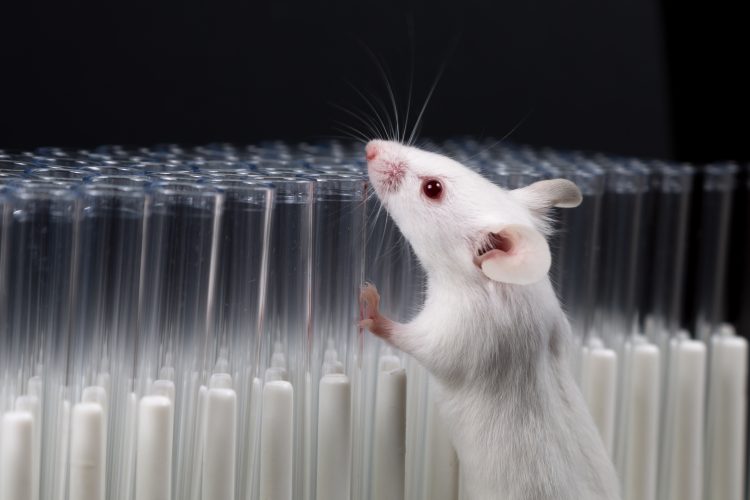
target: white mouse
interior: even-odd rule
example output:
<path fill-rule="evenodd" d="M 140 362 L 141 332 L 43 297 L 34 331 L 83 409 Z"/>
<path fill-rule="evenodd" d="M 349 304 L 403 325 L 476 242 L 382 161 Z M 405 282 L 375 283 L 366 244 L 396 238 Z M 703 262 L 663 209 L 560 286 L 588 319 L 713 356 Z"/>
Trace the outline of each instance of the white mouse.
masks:
<path fill-rule="evenodd" d="M 460 461 L 464 492 L 473 500 L 562 500 L 619 499 L 617 476 L 569 367 L 568 352 L 572 331 L 547 276 L 551 259 L 545 235 L 551 230 L 547 212 L 551 207 L 576 207 L 583 198 L 574 183 L 562 179 L 542 181 L 509 192 L 450 158 L 391 141 L 373 140 L 366 145 L 369 177 L 379 198 L 413 248 L 427 275 L 427 295 L 423 309 L 409 324 L 396 323 L 378 312 L 379 298 L 376 288 L 368 284 L 362 291 L 364 318 L 360 325 L 417 359 L 438 381 L 438 403 Z"/>

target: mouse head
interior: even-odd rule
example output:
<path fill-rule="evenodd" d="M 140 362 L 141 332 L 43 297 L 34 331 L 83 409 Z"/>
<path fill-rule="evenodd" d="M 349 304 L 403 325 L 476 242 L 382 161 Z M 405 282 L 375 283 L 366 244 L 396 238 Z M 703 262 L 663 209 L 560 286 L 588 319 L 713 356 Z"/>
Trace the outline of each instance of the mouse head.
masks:
<path fill-rule="evenodd" d="M 451 276 L 460 280 L 472 279 L 522 285 L 538 282 L 546 276 L 551 262 L 550 251 L 545 236 L 549 229 L 546 214 L 551 207 L 576 207 L 582 200 L 580 191 L 572 182 L 562 179 L 540 181 L 524 188 L 509 191 L 499 187 L 475 172 L 447 157 L 391 141 L 373 140 L 366 147 L 369 177 L 381 201 L 413 248 L 429 275 Z"/>

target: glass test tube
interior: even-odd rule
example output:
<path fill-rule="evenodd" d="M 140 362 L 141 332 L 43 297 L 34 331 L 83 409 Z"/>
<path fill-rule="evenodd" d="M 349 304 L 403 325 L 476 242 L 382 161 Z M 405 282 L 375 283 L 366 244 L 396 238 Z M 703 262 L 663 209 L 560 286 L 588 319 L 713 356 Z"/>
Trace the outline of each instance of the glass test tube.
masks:
<path fill-rule="evenodd" d="M 652 213 L 645 218 L 651 221 L 648 234 L 643 235 L 651 244 L 643 262 L 643 273 L 646 277 L 641 288 L 640 299 L 644 332 L 651 340 L 663 349 L 667 348 L 667 339 L 676 334 L 680 326 L 684 279 L 690 202 L 694 173 L 694 169 L 687 165 L 670 164 L 656 161 L 652 166 L 653 172 L 651 190 L 653 194 Z"/>
<path fill-rule="evenodd" d="M 263 318 L 265 317 L 268 285 L 269 243 L 274 190 L 267 186 L 243 180 L 213 179 L 211 184 L 224 194 L 224 208 L 219 246 L 216 317 L 216 333 L 209 358 L 215 362 L 214 373 L 227 372 L 232 375 L 238 398 L 237 493 L 240 498 L 250 498 L 253 485 L 257 480 L 255 446 L 258 442 L 255 406 L 253 388 L 262 375 L 259 371 L 261 352 Z"/>
<path fill-rule="evenodd" d="M 314 311 L 315 365 L 323 366 L 325 350 L 331 347 L 336 350 L 342 363 L 352 362 L 354 351 L 348 350 L 356 344 L 356 322 L 358 318 L 358 292 L 363 280 L 363 262 L 365 238 L 365 199 L 367 182 L 365 176 L 358 174 L 318 174 L 310 176 L 316 181 L 314 287 Z"/>
<path fill-rule="evenodd" d="M 13 370 L 10 369 L 11 363 L 10 353 L 12 344 L 10 332 L 8 326 L 8 313 L 7 309 L 9 280 L 8 271 L 9 236 L 11 223 L 12 206 L 9 197 L 9 189 L 6 185 L 0 184 L 0 384 L 0 414 L 13 408 L 13 396 L 10 389 Z M 4 180 L 0 179 L 0 183 Z"/>
<path fill-rule="evenodd" d="M 608 162 L 605 158 L 604 163 L 606 170 L 606 188 L 603 199 L 600 265 L 599 272 L 597 315 L 595 322 L 596 331 L 608 347 L 619 349 L 627 337 L 636 332 L 637 322 L 637 314 L 636 301 L 639 239 L 641 227 L 643 195 L 648 188 L 648 171 L 638 163 L 624 164 L 617 162 Z"/>
<path fill-rule="evenodd" d="M 74 227 L 77 199 L 75 193 L 70 189 L 41 181 L 34 181 L 12 186 L 8 193 L 11 213 L 6 220 L 3 254 L 6 260 L 7 280 L 6 324 L 10 338 L 9 355 L 13 398 L 38 392 L 44 405 L 41 410 L 39 476 L 41 486 L 40 497 L 51 498 L 58 448 L 62 440 L 57 427 L 66 395 L 66 369 L 69 337 L 68 332 L 71 291 L 72 258 L 74 245 Z"/>
<path fill-rule="evenodd" d="M 365 240 L 366 192 L 367 182 L 363 174 L 329 174 L 310 175 L 316 182 L 316 196 L 314 222 L 313 308 L 313 337 L 311 371 L 311 416 L 310 429 L 319 430 L 317 416 L 319 389 L 322 377 L 333 374 L 346 373 L 351 381 L 357 360 L 358 331 L 357 324 L 359 307 L 358 301 L 359 289 L 363 280 L 363 263 Z M 313 476 L 317 468 L 317 432 L 312 432 L 310 436 L 307 465 Z M 343 435 L 339 438 L 347 443 L 351 436 Z M 347 484 L 349 474 L 339 479 Z M 305 486 L 313 489 L 313 483 Z"/>
<path fill-rule="evenodd" d="M 253 375 L 258 375 L 261 333 L 267 292 L 269 254 L 268 250 L 271 214 L 275 192 L 271 187 L 245 180 L 210 179 L 208 183 L 224 194 L 224 205 L 218 252 L 218 275 L 215 346 L 210 347 L 209 359 L 215 362 L 219 353 L 225 351 L 229 357 L 225 360 L 232 366 L 253 366 Z"/>
<path fill-rule="evenodd" d="M 553 249 L 554 260 L 551 278 L 570 321 L 573 332 L 579 341 L 584 342 L 590 336 L 593 325 L 599 257 L 599 238 L 601 226 L 601 212 L 605 181 L 604 171 L 595 164 L 585 162 L 567 163 L 557 161 L 555 177 L 568 179 L 575 183 L 581 191 L 583 198 L 581 205 L 572 210 L 564 209 L 558 212 L 559 219 L 555 232 L 557 236 Z"/>
<path fill-rule="evenodd" d="M 199 370 L 205 368 L 202 357 L 207 333 L 212 326 L 216 258 L 215 249 L 217 242 L 223 197 L 214 187 L 196 184 L 161 182 L 153 185 L 149 191 L 150 199 L 144 261 L 144 289 L 142 293 L 142 318 L 144 323 L 140 330 L 155 344 L 140 343 L 145 350 L 140 353 L 143 371 L 138 376 L 155 378 L 162 367 L 178 368 L 172 364 L 175 360 L 184 363 L 184 368 Z M 185 352 L 187 358 L 175 358 L 180 352 Z"/>
<path fill-rule="evenodd" d="M 310 326 L 312 251 L 312 222 L 314 191 L 314 180 L 288 176 L 286 177 L 267 177 L 264 181 L 274 188 L 276 193 L 274 202 L 270 244 L 269 287 L 267 323 L 265 329 L 269 337 L 265 347 L 264 360 L 261 360 L 261 369 L 268 366 L 264 361 L 269 360 L 273 350 L 279 347 L 291 357 L 302 359 L 306 358 L 309 344 Z"/>
<path fill-rule="evenodd" d="M 728 251 L 732 200 L 738 169 L 738 165 L 731 163 L 707 165 L 702 171 L 699 179 L 702 183 L 699 201 L 699 226 L 696 244 L 698 251 L 696 265 L 694 309 L 695 315 L 692 321 L 695 338 L 708 342 L 711 334 L 715 332 L 725 317 L 726 311 L 724 292 Z"/>
<path fill-rule="evenodd" d="M 140 259 L 145 200 L 145 192 L 138 187 L 97 184 L 81 185 L 78 191 L 80 201 L 77 216 L 76 270 L 73 321 L 74 334 L 70 368 L 74 371 L 77 383 L 95 385 L 100 374 L 109 373 L 109 365 L 118 361 L 118 372 L 125 372 L 128 378 L 133 378 L 134 344 L 136 329 L 138 284 L 140 273 Z M 121 360 L 114 360 L 113 355 L 128 356 Z"/>
<path fill-rule="evenodd" d="M 265 370 L 266 383 L 278 380 L 288 380 L 292 385 L 294 392 L 294 445 L 293 490 L 295 495 L 301 495 L 304 487 L 304 458 L 307 454 L 305 447 L 305 415 L 310 377 L 309 373 L 312 341 L 311 307 L 312 303 L 312 235 L 313 207 L 315 183 L 309 179 L 294 177 L 270 177 L 265 180 L 275 189 L 275 200 L 271 226 L 268 307 L 268 313 L 265 331 L 267 341 L 264 346 L 264 354 L 260 368 Z"/>
<path fill-rule="evenodd" d="M 739 197 L 739 208 L 742 212 L 738 218 L 738 223 L 743 224 L 739 232 L 745 236 L 742 239 L 743 244 L 739 249 L 740 264 L 745 272 L 740 276 L 741 284 L 740 290 L 741 296 L 738 305 L 740 311 L 738 331 L 746 338 L 750 337 L 750 258 L 747 257 L 750 255 L 750 164 L 746 164 L 744 171 L 744 183 L 739 187 L 742 191 Z"/>
<path fill-rule="evenodd" d="M 195 456 L 187 451 L 193 449 L 197 438 L 196 420 L 197 402 L 200 384 L 205 384 L 210 366 L 207 356 L 207 347 L 213 337 L 217 256 L 223 201 L 223 195 L 213 187 L 192 183 L 176 183 L 162 182 L 150 187 L 145 247 L 142 272 L 143 279 L 140 297 L 140 331 L 142 335 L 138 349 L 139 394 L 146 394 L 151 382 L 157 379 L 174 381 L 176 394 L 175 417 L 173 490 L 177 498 L 188 498 L 191 490 Z"/>
<path fill-rule="evenodd" d="M 146 198 L 144 189 L 100 184 L 89 184 L 80 186 L 77 218 L 73 312 L 69 361 L 69 370 L 74 402 L 79 401 L 84 388 L 97 385 L 106 391 L 107 405 L 107 487 L 110 496 L 121 489 L 129 479 L 123 462 L 128 448 L 126 415 L 129 395 L 134 390 L 133 383 L 138 335 L 137 326 L 142 241 Z"/>

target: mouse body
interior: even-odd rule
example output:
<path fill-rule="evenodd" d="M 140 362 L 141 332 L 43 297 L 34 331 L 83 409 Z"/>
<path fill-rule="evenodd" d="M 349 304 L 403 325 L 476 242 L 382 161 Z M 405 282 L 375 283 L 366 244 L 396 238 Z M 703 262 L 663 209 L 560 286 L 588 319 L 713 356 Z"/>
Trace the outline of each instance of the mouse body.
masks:
<path fill-rule="evenodd" d="M 437 381 L 437 403 L 459 457 L 464 491 L 471 500 L 568 500 L 619 499 L 617 476 L 569 367 L 571 329 L 547 275 L 551 258 L 545 236 L 551 231 L 547 211 L 552 207 L 574 207 L 582 201 L 579 189 L 566 179 L 543 181 L 509 192 L 450 158 L 396 142 L 376 140 L 366 146 L 369 178 L 379 198 L 415 251 L 427 275 L 427 294 L 423 308 L 410 323 L 398 323 L 378 312 L 379 296 L 374 285 L 366 285 L 361 292 L 363 315 L 362 326 L 418 360 Z"/>

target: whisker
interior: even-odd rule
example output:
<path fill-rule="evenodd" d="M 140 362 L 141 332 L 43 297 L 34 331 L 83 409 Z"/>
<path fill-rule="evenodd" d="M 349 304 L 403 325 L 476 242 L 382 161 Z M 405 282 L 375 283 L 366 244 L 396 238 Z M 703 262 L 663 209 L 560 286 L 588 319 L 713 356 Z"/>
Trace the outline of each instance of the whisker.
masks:
<path fill-rule="evenodd" d="M 333 127 L 336 131 L 347 135 L 331 134 L 317 134 L 309 136 L 309 140 L 331 140 L 344 141 L 348 144 L 352 141 L 359 143 L 363 141 L 359 137 L 354 137 L 346 131 L 339 129 L 335 126 Z"/>
<path fill-rule="evenodd" d="M 383 137 L 380 136 L 380 133 L 376 134 L 378 138 L 385 138 L 387 137 L 387 128 L 382 118 L 370 99 L 362 92 L 349 82 L 347 82 L 352 89 L 361 97 L 370 108 L 380 123 L 382 127 L 384 133 Z"/>
<path fill-rule="evenodd" d="M 368 138 L 368 135 L 359 129 L 347 123 L 337 120 L 335 122 L 336 126 L 341 126 L 346 127 L 349 134 L 353 133 L 357 135 L 357 137 L 365 139 Z"/>
<path fill-rule="evenodd" d="M 344 140 L 348 142 L 353 141 L 359 143 L 366 144 L 361 138 L 350 136 L 352 135 L 328 135 L 326 136 L 320 136 L 320 138 L 327 139 L 331 139 Z M 346 132 L 339 129 L 336 129 L 337 132 L 341 132 L 342 134 L 346 134 Z"/>
<path fill-rule="evenodd" d="M 378 129 L 374 125 L 368 121 L 361 115 L 343 106 L 335 103 L 328 103 L 338 109 L 348 114 L 353 117 L 359 121 L 368 128 L 368 131 L 376 136 L 380 135 L 379 134 Z"/>
<path fill-rule="evenodd" d="M 408 27 L 410 46 L 410 73 L 409 82 L 407 103 L 403 128 L 403 132 L 399 142 L 404 142 L 408 125 L 410 111 L 412 98 L 415 63 L 415 38 L 413 18 L 409 16 L 408 23 Z"/>
<path fill-rule="evenodd" d="M 338 126 L 334 128 L 339 132 L 348 135 L 351 139 L 355 139 L 357 142 L 361 142 L 366 144 L 369 140 L 366 135 L 363 134 L 357 130 L 350 126 L 344 123 L 339 122 L 339 125 L 342 126 L 347 127 L 349 130 L 339 128 Z"/>
<path fill-rule="evenodd" d="M 388 118 L 389 130 L 390 132 L 387 137 L 388 140 L 397 140 L 397 137 L 393 135 L 394 126 L 392 121 L 390 119 L 390 115 L 387 107 L 385 103 L 381 99 L 376 96 L 372 96 L 373 100 L 377 103 L 384 112 L 386 114 L 386 118 Z"/>
<path fill-rule="evenodd" d="M 337 132 L 346 134 L 359 142 L 364 141 L 367 136 L 356 128 L 351 126 L 346 123 L 339 121 L 335 121 L 334 124 Z"/>
<path fill-rule="evenodd" d="M 430 89 L 423 105 L 418 115 L 408 142 L 407 144 L 412 145 L 415 136 L 418 132 L 419 127 L 426 108 L 430 101 L 434 92 L 446 69 L 449 61 L 452 55 L 457 48 L 460 35 L 457 35 L 454 39 L 453 44 L 440 67 L 437 75 Z"/>
<path fill-rule="evenodd" d="M 469 160 L 473 159 L 485 152 L 495 147 L 500 144 L 517 130 L 529 117 L 534 111 L 533 107 L 516 123 L 511 130 L 502 137 L 489 145 L 481 149 L 476 153 L 467 158 Z"/>
<path fill-rule="evenodd" d="M 387 74 L 383 65 L 368 46 L 362 42 L 362 46 L 366 51 L 377 67 L 388 91 L 393 108 L 395 124 L 395 133 L 392 140 L 397 140 L 400 136 L 399 130 L 398 111 L 395 96 Z M 393 126 L 393 125 L 389 118 L 389 122 Z M 391 131 L 394 132 L 393 127 Z"/>
<path fill-rule="evenodd" d="M 441 67 L 438 74 L 429 91 L 422 107 L 416 119 L 413 127 L 412 132 L 407 143 L 408 145 L 412 145 L 416 134 L 421 123 L 422 118 L 435 90 L 435 89 L 443 74 L 446 66 L 445 62 Z"/>

